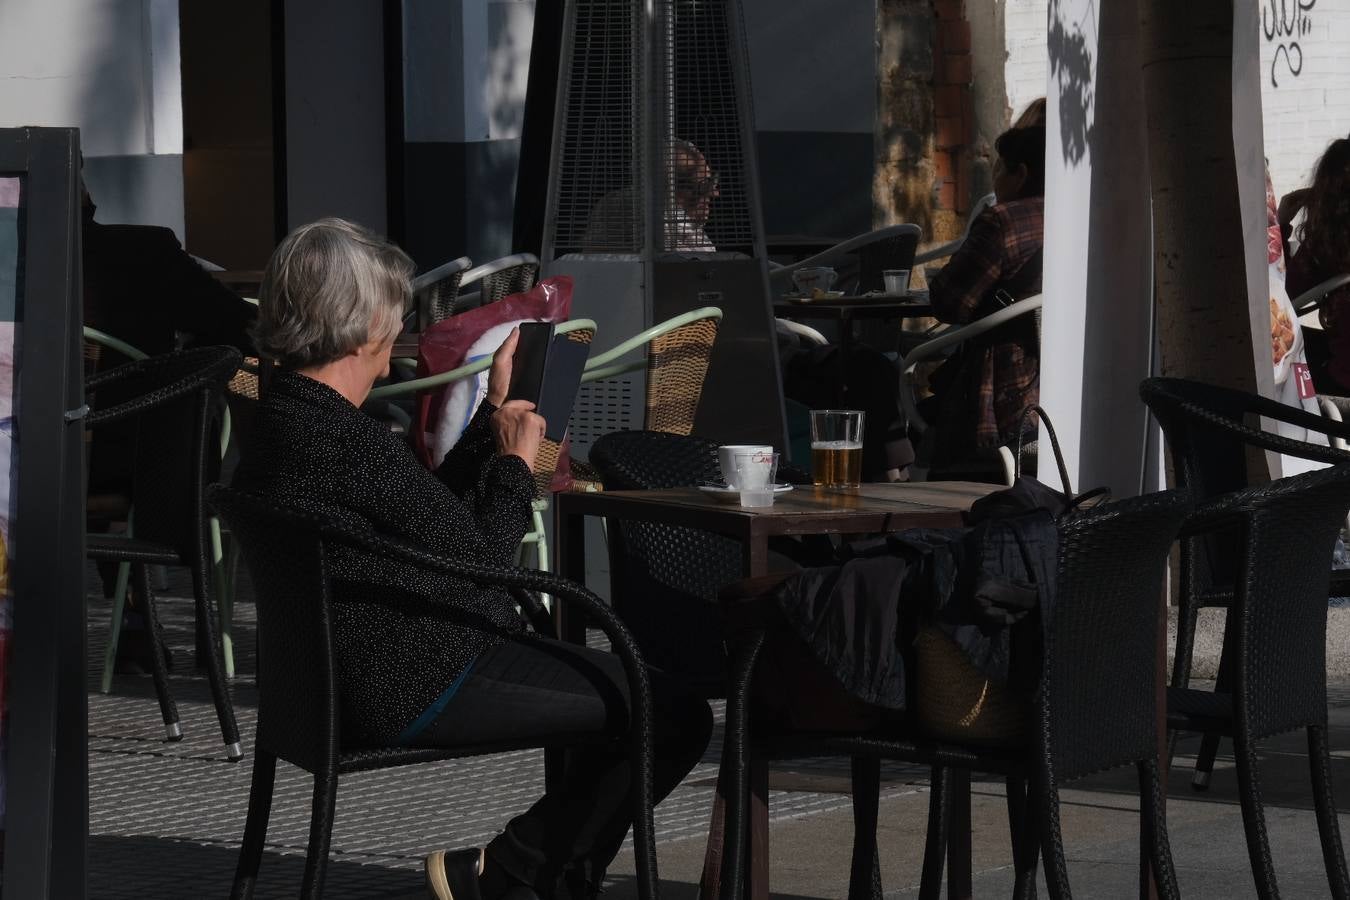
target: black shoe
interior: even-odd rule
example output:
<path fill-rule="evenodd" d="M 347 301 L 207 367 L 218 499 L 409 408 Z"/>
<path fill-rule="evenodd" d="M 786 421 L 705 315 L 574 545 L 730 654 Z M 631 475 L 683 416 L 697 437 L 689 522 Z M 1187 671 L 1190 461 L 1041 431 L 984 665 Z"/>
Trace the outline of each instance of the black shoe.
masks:
<path fill-rule="evenodd" d="M 428 896 L 437 900 L 481 900 L 478 880 L 484 864 L 484 852 L 480 848 L 454 851 L 438 850 L 427 856 L 425 862 L 426 884 Z"/>

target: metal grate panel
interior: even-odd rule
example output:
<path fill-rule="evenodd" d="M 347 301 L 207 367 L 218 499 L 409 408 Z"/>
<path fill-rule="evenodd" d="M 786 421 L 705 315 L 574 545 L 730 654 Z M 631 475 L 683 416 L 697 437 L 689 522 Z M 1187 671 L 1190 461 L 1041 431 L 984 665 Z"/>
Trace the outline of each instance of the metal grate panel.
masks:
<path fill-rule="evenodd" d="M 571 253 L 622 254 L 728 250 L 752 252 L 761 229 L 750 146 L 754 118 L 749 95 L 748 59 L 738 0 L 654 0 L 650 6 L 633 0 L 569 0 L 560 72 L 559 109 L 544 247 L 546 261 Z"/>
<path fill-rule="evenodd" d="M 630 0 L 574 0 L 569 5 L 562 74 L 564 80 L 554 164 L 558 170 L 554 187 L 552 231 L 557 254 L 582 250 L 594 252 L 638 252 L 644 245 L 643 219 L 635 191 L 644 160 L 638 122 L 640 9 Z"/>
<path fill-rule="evenodd" d="M 587 458 L 592 444 L 603 435 L 616 431 L 641 428 L 645 375 L 635 374 L 588 383 L 581 385 L 569 423 L 570 453 L 577 458 Z"/>
<path fill-rule="evenodd" d="M 659 0 L 659 16 L 664 27 L 660 77 L 665 91 L 665 108 L 661 117 L 668 149 L 662 160 L 662 251 L 708 251 L 717 248 L 750 248 L 757 215 L 752 213 L 741 114 L 750 114 L 749 98 L 737 96 L 749 79 L 739 76 L 735 68 L 747 65 L 747 55 L 734 36 L 741 34 L 739 4 L 732 0 Z"/>

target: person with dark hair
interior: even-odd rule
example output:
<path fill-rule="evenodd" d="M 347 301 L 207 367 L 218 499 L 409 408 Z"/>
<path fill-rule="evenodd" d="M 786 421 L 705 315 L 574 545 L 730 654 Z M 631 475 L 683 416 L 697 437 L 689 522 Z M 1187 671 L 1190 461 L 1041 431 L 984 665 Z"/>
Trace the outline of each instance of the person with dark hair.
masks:
<path fill-rule="evenodd" d="M 1045 127 L 1010 128 L 997 139 L 994 187 L 996 203 L 976 217 L 964 242 L 929 286 L 934 315 L 942 322 L 964 325 L 1041 291 L 1045 165 Z M 935 372 L 931 382 L 936 396 L 928 406 L 935 411 L 936 437 L 932 458 L 935 466 L 967 458 L 979 450 L 1014 441 L 1023 409 L 1038 400 L 1039 338 L 1035 317 L 1025 316 L 1011 321 L 970 342 Z"/>
<path fill-rule="evenodd" d="M 1277 216 L 1287 258 L 1286 289 L 1292 299 L 1335 275 L 1350 274 L 1350 138 L 1340 138 L 1330 144 L 1317 164 L 1312 186 L 1287 193 L 1280 201 Z M 1308 343 L 1310 366 L 1318 393 L 1350 397 L 1350 285 L 1331 292 L 1322 302 L 1320 317 L 1327 336 L 1329 359 L 1315 359 L 1316 344 Z M 1301 209 L 1305 214 L 1302 222 L 1296 230 L 1291 224 Z M 1297 251 L 1290 253 L 1289 241 L 1296 235 L 1298 242 Z"/>
<path fill-rule="evenodd" d="M 1046 97 L 1042 96 L 1030 102 L 1013 124 L 1012 128 L 1046 127 L 1047 114 Z"/>

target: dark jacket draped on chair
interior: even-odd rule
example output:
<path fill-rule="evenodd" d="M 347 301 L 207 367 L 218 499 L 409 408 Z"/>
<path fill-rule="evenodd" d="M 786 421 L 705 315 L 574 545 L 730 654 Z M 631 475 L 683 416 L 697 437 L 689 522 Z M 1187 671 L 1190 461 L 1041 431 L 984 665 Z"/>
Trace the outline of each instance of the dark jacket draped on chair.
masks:
<path fill-rule="evenodd" d="M 290 508 L 315 512 L 441 554 L 490 565 L 512 562 L 528 524 L 536 486 L 528 466 L 517 456 L 496 456 L 487 420 L 495 408 L 485 401 L 460 440 L 434 473 L 422 466 L 401 439 L 324 384 L 294 372 L 280 372 L 263 398 L 249 439 L 232 485 Z M 335 633 L 344 738 L 357 742 L 389 743 L 451 686 L 479 654 L 522 630 L 521 618 L 503 589 L 483 589 L 467 582 L 410 569 L 351 550 L 334 554 L 332 568 L 336 614 Z"/>

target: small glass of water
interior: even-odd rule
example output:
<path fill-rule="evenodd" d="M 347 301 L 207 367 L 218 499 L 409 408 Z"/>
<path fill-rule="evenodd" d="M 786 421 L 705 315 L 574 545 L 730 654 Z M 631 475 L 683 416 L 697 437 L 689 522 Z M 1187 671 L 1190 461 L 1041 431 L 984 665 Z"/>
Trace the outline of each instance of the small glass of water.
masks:
<path fill-rule="evenodd" d="M 826 410 L 810 411 L 812 471 L 814 485 L 841 488 L 857 488 L 860 484 L 863 441 L 864 412 L 856 410 Z"/>
<path fill-rule="evenodd" d="M 736 480 L 740 493 L 740 506 L 745 507 L 769 507 L 773 505 L 776 473 L 779 457 L 777 452 L 741 455 L 736 458 Z"/>
<path fill-rule="evenodd" d="M 905 294 L 909 291 L 910 269 L 888 269 L 883 271 L 883 281 L 886 294 Z"/>

